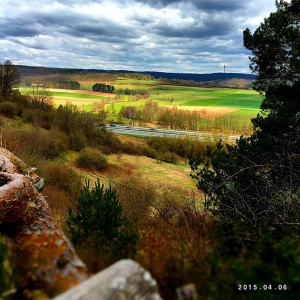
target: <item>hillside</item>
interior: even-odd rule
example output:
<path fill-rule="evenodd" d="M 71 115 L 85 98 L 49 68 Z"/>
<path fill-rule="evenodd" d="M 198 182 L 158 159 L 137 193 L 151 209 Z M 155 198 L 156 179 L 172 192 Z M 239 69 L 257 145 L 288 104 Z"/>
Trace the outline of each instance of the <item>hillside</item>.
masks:
<path fill-rule="evenodd" d="M 185 85 L 197 85 L 216 86 L 244 87 L 249 85 L 255 79 L 255 75 L 251 74 L 235 73 L 221 73 L 201 74 L 179 73 L 156 72 L 150 71 L 140 72 L 124 70 L 107 70 L 85 69 L 47 68 L 49 67 L 18 66 L 21 74 L 21 82 L 29 84 L 35 83 L 36 84 L 40 84 L 62 80 L 74 80 L 87 83 L 90 82 L 114 82 L 119 77 L 125 77 L 143 79 L 160 79 L 169 80 L 174 83 L 177 83 Z"/>

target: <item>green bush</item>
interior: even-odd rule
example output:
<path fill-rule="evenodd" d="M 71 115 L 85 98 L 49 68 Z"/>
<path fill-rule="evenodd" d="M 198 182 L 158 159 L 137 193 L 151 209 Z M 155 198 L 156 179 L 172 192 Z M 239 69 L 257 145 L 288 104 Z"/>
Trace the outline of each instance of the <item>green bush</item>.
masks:
<path fill-rule="evenodd" d="M 21 115 L 22 111 L 24 108 L 28 108 L 30 106 L 30 102 L 27 96 L 25 95 L 20 95 L 22 94 L 18 91 L 20 90 L 13 90 L 11 95 L 8 97 L 9 101 L 15 103 L 18 107 L 18 115 Z"/>
<path fill-rule="evenodd" d="M 53 119 L 55 112 L 53 109 L 47 110 L 38 109 L 32 108 L 24 108 L 22 114 L 22 116 L 25 120 L 26 121 L 31 123 L 35 125 L 46 129 L 49 130 L 51 129 Z"/>
<path fill-rule="evenodd" d="M 67 223 L 71 239 L 75 246 L 83 248 L 98 254 L 94 256 L 95 261 L 101 253 L 102 259 L 107 260 L 107 264 L 119 259 L 134 255 L 136 250 L 136 244 L 138 239 L 138 235 L 127 218 L 123 216 L 123 210 L 116 190 L 110 186 L 106 189 L 98 180 L 95 184 L 94 188 L 90 189 L 90 185 L 88 181 L 77 199 L 77 203 L 74 210 L 69 207 Z"/>
<path fill-rule="evenodd" d="M 121 151 L 122 144 L 118 138 L 113 134 L 105 129 L 106 128 L 102 128 L 100 129 L 95 129 L 91 132 L 93 136 L 89 141 L 89 142 L 91 146 L 100 147 L 102 151 L 106 154 L 117 153 Z"/>
<path fill-rule="evenodd" d="M 17 112 L 18 109 L 17 104 L 10 102 L 3 102 L 1 103 L 0 104 L 0 114 L 2 114 L 7 117 L 12 118 L 16 116 Z"/>
<path fill-rule="evenodd" d="M 86 148 L 80 152 L 79 156 L 76 161 L 76 165 L 81 168 L 84 168 L 92 170 L 102 170 L 106 168 L 107 168 L 108 164 L 107 160 L 103 153 L 97 149 L 93 148 Z"/>
<path fill-rule="evenodd" d="M 77 151 L 79 151 L 86 147 L 87 143 L 87 139 L 85 133 L 81 130 L 76 130 L 78 131 L 71 132 L 68 137 L 68 140 L 70 149 Z"/>
<path fill-rule="evenodd" d="M 174 164 L 178 163 L 179 158 L 177 154 L 173 152 L 168 151 L 166 152 L 159 152 L 156 157 L 157 159 L 157 160 L 169 163 L 173 163 Z"/>
<path fill-rule="evenodd" d="M 207 146 L 214 148 L 215 144 L 214 142 L 204 141 L 191 140 L 187 138 L 185 139 L 179 139 L 160 137 L 152 137 L 147 141 L 147 145 L 152 149 L 160 153 L 169 152 L 173 152 L 180 156 L 184 158 L 195 157 L 206 155 Z"/>
<path fill-rule="evenodd" d="M 66 165 L 60 161 L 54 162 L 48 162 L 43 163 L 39 168 L 41 177 L 44 177 L 46 185 L 50 185 L 54 187 L 58 188 L 74 196 L 78 195 L 82 187 L 81 176 L 75 171 L 70 167 Z"/>

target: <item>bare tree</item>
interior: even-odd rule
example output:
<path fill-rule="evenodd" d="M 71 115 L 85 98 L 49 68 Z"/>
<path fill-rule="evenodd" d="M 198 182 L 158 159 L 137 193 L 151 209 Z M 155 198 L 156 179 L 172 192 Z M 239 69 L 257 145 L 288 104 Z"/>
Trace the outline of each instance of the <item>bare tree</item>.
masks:
<path fill-rule="evenodd" d="M 4 99 L 11 94 L 13 86 L 18 83 L 19 83 L 20 74 L 18 69 L 17 66 L 13 65 L 11 61 L 7 60 L 2 65 L 0 62 L 0 99 Z"/>

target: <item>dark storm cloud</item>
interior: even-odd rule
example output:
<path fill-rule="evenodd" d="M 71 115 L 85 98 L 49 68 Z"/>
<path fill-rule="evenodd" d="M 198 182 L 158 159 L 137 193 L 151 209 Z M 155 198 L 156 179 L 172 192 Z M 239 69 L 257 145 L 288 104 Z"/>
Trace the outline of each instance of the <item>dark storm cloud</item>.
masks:
<path fill-rule="evenodd" d="M 24 37 L 28 37 L 37 35 L 39 32 L 40 31 L 33 29 L 35 28 L 24 28 L 24 25 L 17 25 L 16 23 L 16 25 L 3 29 L 0 34 L 4 37 L 15 36 Z"/>
<path fill-rule="evenodd" d="M 187 1 L 181 0 L 138 0 L 138 2 L 145 3 L 152 6 L 157 7 L 157 6 L 164 7 L 174 4 L 182 4 L 183 6 L 188 3 L 192 3 L 195 7 L 204 11 L 214 10 L 217 11 L 232 11 L 240 9 L 246 6 L 247 1 L 237 0 L 226 0 L 228 1 L 220 0 L 191 0 Z"/>
<path fill-rule="evenodd" d="M 68 32 L 74 36 L 89 37 L 95 39 L 95 38 L 103 41 L 103 39 L 110 42 L 116 42 L 118 43 L 127 39 L 134 38 L 138 36 L 134 31 L 128 30 L 122 26 L 118 26 L 118 24 L 106 22 L 107 23 L 101 23 L 92 24 L 84 21 L 69 27 Z"/>
<path fill-rule="evenodd" d="M 39 34 L 39 30 L 36 29 L 34 23 L 33 25 L 31 21 L 25 19 L 19 18 L 21 19 L 16 20 L 9 18 L 5 20 L 0 20 L 0 35 L 3 37 L 17 36 L 20 37 L 31 37 L 36 35 Z"/>
<path fill-rule="evenodd" d="M 201 0 L 197 1 L 192 1 L 195 6 L 200 9 L 203 10 L 228 11 L 233 11 L 241 9 L 247 5 L 247 1 L 239 0 L 226 0 L 228 1 L 220 0 Z"/>
<path fill-rule="evenodd" d="M 110 37 L 114 37 L 118 35 L 122 36 L 124 38 L 130 38 L 134 37 L 133 33 L 127 30 L 124 26 L 120 25 L 116 22 L 106 19 L 99 15 L 100 16 L 96 18 L 92 18 L 84 14 L 74 12 L 70 14 L 63 12 L 54 12 L 50 14 L 38 15 L 34 15 L 32 19 L 41 20 L 40 24 L 47 28 L 52 28 L 56 31 L 69 34 L 73 36 L 89 37 L 93 37 L 97 36 L 101 37 L 105 36 Z"/>
<path fill-rule="evenodd" d="M 0 34 L 5 37 L 31 37 L 43 34 L 56 35 L 61 33 L 77 37 L 83 37 L 115 43 L 119 43 L 127 39 L 137 37 L 134 30 L 128 30 L 125 25 L 120 25 L 116 22 L 100 17 L 94 19 L 81 13 L 76 12 L 68 13 L 66 10 L 58 9 L 51 12 L 30 12 L 24 17 L 17 20 L 15 19 L 9 18 L 0 22 L 1 27 Z"/>
<path fill-rule="evenodd" d="M 221 18 L 220 19 L 216 18 L 211 18 L 210 20 L 206 20 L 202 23 L 195 22 L 192 26 L 186 27 L 174 27 L 167 25 L 161 26 L 155 28 L 158 34 L 165 37 L 183 37 L 199 39 L 214 36 L 223 36 L 229 33 L 232 29 L 232 24 L 226 20 Z"/>

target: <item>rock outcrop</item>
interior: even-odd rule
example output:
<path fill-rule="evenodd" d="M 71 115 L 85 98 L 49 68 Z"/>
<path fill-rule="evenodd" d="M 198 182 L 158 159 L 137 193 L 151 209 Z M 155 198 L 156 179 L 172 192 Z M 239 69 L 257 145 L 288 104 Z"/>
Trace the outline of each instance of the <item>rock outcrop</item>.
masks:
<path fill-rule="evenodd" d="M 52 297 L 65 291 L 83 281 L 89 276 L 86 267 L 76 254 L 72 246 L 64 234 L 57 226 L 52 217 L 50 209 L 43 195 L 39 193 L 34 183 L 36 179 L 32 180 L 25 176 L 26 168 L 25 164 L 15 156 L 4 148 L 0 148 L 0 232 L 6 237 L 10 244 L 15 257 L 15 262 L 18 272 L 20 280 L 18 287 L 18 294 L 20 299 L 33 299 L 38 294 L 44 294 L 43 298 Z"/>

